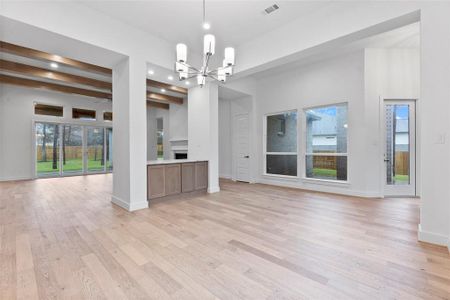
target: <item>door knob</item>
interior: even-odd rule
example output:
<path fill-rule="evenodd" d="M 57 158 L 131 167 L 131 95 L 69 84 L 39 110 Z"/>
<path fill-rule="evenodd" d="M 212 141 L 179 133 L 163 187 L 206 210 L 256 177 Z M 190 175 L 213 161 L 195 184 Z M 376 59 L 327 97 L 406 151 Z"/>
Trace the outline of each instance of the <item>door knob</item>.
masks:
<path fill-rule="evenodd" d="M 249 155 L 245 155 L 244 158 L 249 158 Z"/>

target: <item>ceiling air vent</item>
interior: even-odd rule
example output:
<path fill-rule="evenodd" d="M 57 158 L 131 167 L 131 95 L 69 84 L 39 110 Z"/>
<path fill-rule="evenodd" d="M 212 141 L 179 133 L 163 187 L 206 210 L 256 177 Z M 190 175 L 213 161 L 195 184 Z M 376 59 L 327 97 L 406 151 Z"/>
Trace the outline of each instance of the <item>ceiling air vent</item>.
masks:
<path fill-rule="evenodd" d="M 266 14 L 270 14 L 270 13 L 274 12 L 274 11 L 279 9 L 279 6 L 276 4 L 274 4 L 270 6 L 265 9 L 264 11 Z"/>

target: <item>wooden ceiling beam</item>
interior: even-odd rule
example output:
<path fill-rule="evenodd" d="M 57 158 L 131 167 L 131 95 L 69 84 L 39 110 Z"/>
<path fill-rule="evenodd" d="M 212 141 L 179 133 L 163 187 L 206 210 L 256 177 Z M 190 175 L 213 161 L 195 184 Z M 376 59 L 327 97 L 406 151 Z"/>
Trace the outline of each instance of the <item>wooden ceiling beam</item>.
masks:
<path fill-rule="evenodd" d="M 177 104 L 183 104 L 183 98 L 162 94 L 151 92 L 147 92 L 147 99 L 150 100 L 162 101 L 165 102 Z"/>
<path fill-rule="evenodd" d="M 168 91 L 170 91 L 178 93 L 185 95 L 187 95 L 188 90 L 185 88 L 179 87 L 172 85 L 156 81 L 149 79 L 147 79 L 147 86 L 166 89 Z"/>
<path fill-rule="evenodd" d="M 39 88 L 44 89 L 61 92 L 63 93 L 74 94 L 91 97 L 98 98 L 107 99 L 111 100 L 113 96 L 109 93 L 101 92 L 85 89 L 74 87 L 62 85 L 51 83 L 28 79 L 16 77 L 5 75 L 0 75 L 0 83 L 20 86 L 32 88 Z"/>
<path fill-rule="evenodd" d="M 101 89 L 106 89 L 110 91 L 112 90 L 112 83 L 89 78 L 45 69 L 28 65 L 23 64 L 0 59 L 0 70 L 3 70 L 19 74 L 49 79 L 63 82 L 68 83 L 72 83 L 85 85 Z"/>
<path fill-rule="evenodd" d="M 0 52 L 10 53 L 11 54 L 34 59 L 42 60 L 50 62 L 54 62 L 86 71 L 99 73 L 111 76 L 113 71 L 110 69 L 91 64 L 68 58 L 29 48 L 8 43 L 0 41 Z"/>
<path fill-rule="evenodd" d="M 170 109 L 170 108 L 169 104 L 157 102 L 148 100 L 147 103 L 148 106 L 151 107 L 155 108 L 168 109 L 166 110 Z"/>

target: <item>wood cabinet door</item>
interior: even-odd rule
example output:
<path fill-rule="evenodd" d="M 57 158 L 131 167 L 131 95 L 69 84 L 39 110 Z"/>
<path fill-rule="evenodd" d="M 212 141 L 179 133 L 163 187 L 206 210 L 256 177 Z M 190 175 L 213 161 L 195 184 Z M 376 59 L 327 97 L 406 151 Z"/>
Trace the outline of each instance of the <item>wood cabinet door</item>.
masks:
<path fill-rule="evenodd" d="M 148 166 L 147 169 L 147 181 L 148 195 L 148 199 L 152 199 L 165 196 L 165 166 L 163 165 L 159 166 L 155 165 L 156 166 Z"/>
<path fill-rule="evenodd" d="M 183 163 L 182 166 L 182 192 L 189 192 L 194 191 L 195 187 L 195 163 Z"/>
<path fill-rule="evenodd" d="M 181 193 L 181 165 L 179 164 L 172 164 L 168 165 L 165 165 L 165 195 L 170 195 L 177 194 Z"/>
<path fill-rule="evenodd" d="M 196 162 L 195 165 L 195 188 L 196 190 L 205 189 L 208 187 L 208 162 Z"/>

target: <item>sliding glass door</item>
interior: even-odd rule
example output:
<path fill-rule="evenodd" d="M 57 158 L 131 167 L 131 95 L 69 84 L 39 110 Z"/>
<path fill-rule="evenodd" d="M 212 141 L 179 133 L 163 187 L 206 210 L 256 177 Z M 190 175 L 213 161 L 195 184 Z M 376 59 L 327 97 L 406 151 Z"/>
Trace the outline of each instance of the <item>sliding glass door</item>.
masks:
<path fill-rule="evenodd" d="M 57 124 L 47 123 L 36 123 L 35 126 L 36 155 L 36 172 L 37 176 L 41 177 L 50 176 L 58 176 L 60 173 L 60 144 L 59 127 Z"/>
<path fill-rule="evenodd" d="M 83 173 L 83 127 L 75 125 L 62 125 L 62 171 L 64 175 L 71 174 Z"/>
<path fill-rule="evenodd" d="M 105 136 L 106 140 L 105 144 L 106 146 L 106 152 L 105 156 L 106 162 L 106 169 L 107 171 L 111 171 L 113 167 L 113 163 L 112 140 L 112 128 L 106 128 L 106 132 Z"/>
<path fill-rule="evenodd" d="M 50 177 L 74 175 L 108 172 L 112 171 L 113 166 L 112 157 L 112 128 L 96 127 L 78 125 L 35 122 L 35 149 L 36 157 L 35 164 L 37 177 Z"/>
<path fill-rule="evenodd" d="M 104 128 L 92 127 L 86 127 L 87 137 L 87 147 L 86 151 L 87 163 L 87 172 L 101 172 L 105 170 L 105 150 L 104 152 L 105 147 L 104 143 L 105 141 L 104 132 Z"/>

